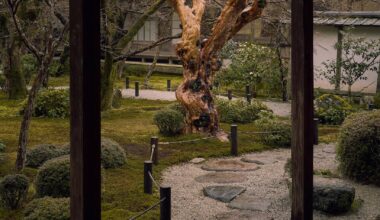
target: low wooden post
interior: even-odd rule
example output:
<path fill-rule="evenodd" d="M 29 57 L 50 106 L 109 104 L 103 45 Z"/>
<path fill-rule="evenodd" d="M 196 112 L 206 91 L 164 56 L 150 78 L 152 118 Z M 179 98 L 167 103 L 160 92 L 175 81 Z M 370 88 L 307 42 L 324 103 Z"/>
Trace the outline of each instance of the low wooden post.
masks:
<path fill-rule="evenodd" d="M 171 187 L 165 186 L 161 186 L 160 189 L 160 201 L 161 199 L 160 208 L 160 220 L 171 220 Z"/>
<path fill-rule="evenodd" d="M 227 95 L 228 99 L 231 100 L 232 100 L 232 90 L 228 90 Z"/>
<path fill-rule="evenodd" d="M 167 91 L 171 91 L 171 80 L 167 80 Z"/>
<path fill-rule="evenodd" d="M 130 81 L 129 77 L 126 77 L 125 80 L 125 88 L 128 89 L 130 88 Z"/>
<path fill-rule="evenodd" d="M 250 85 L 246 85 L 246 89 L 245 93 L 246 95 L 251 94 L 251 86 Z"/>
<path fill-rule="evenodd" d="M 248 103 L 251 104 L 251 94 L 247 94 L 246 97 Z"/>
<path fill-rule="evenodd" d="M 152 161 L 144 161 L 144 193 L 147 194 L 152 194 L 153 190 L 152 189 L 152 181 L 150 177 L 149 173 L 152 174 Z"/>
<path fill-rule="evenodd" d="M 135 84 L 135 96 L 138 97 L 139 95 L 139 82 L 136 81 Z"/>
<path fill-rule="evenodd" d="M 158 137 L 151 137 L 150 146 L 151 144 L 151 151 L 152 157 L 151 159 L 155 166 L 156 165 L 157 165 L 159 160 L 158 156 L 158 152 L 159 148 L 158 147 Z"/>
<path fill-rule="evenodd" d="M 314 142 L 314 145 L 318 145 L 319 143 L 319 135 L 318 130 L 319 124 L 319 120 L 318 118 L 314 118 L 313 121 L 314 122 L 313 125 Z"/>
<path fill-rule="evenodd" d="M 234 156 L 238 156 L 238 150 L 237 133 L 237 127 L 239 127 L 235 124 L 231 125 L 231 155 Z"/>

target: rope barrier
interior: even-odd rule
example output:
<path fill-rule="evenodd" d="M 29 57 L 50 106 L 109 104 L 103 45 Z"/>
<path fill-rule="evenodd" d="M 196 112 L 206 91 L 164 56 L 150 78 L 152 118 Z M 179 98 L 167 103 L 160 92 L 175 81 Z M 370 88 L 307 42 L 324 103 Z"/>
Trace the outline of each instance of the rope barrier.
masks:
<path fill-rule="evenodd" d="M 158 189 L 159 191 L 160 187 L 159 184 L 156 182 L 151 173 L 152 172 L 148 172 L 150 178 L 155 185 Z"/>
<path fill-rule="evenodd" d="M 250 131 L 239 131 L 239 133 L 248 134 L 269 134 L 284 133 L 280 131 L 274 131 L 264 132 Z"/>
<path fill-rule="evenodd" d="M 150 157 L 150 161 L 154 160 L 153 159 L 153 156 L 155 148 L 155 146 L 153 143 Z"/>
<path fill-rule="evenodd" d="M 135 220 L 145 214 L 159 205 L 164 201 L 165 201 L 166 198 L 164 198 L 162 199 L 147 209 L 135 216 L 129 219 L 130 220 Z"/>
<path fill-rule="evenodd" d="M 160 145 L 167 145 L 174 144 L 187 143 L 200 141 L 209 139 L 216 138 L 215 136 L 209 136 L 211 137 L 200 138 L 189 140 L 178 141 L 168 142 L 159 142 Z"/>

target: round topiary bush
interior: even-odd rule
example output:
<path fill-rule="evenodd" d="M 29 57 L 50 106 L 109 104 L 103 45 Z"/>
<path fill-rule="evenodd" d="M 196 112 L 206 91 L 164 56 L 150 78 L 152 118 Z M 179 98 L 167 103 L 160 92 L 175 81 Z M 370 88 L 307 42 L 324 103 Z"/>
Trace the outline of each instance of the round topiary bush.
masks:
<path fill-rule="evenodd" d="M 43 198 L 36 199 L 30 202 L 26 207 L 24 211 L 24 220 L 70 220 L 70 198 L 59 198 L 45 197 Z"/>
<path fill-rule="evenodd" d="M 378 185 L 380 185 L 380 139 L 379 135 L 376 131 L 375 126 L 376 123 L 380 123 L 380 110 L 357 113 L 349 116 L 342 125 L 338 141 L 337 155 L 340 163 L 339 166 L 342 173 L 346 176 L 352 179 L 360 182 L 371 183 Z"/>
<path fill-rule="evenodd" d="M 69 154 L 69 149 L 67 148 L 58 148 L 53 145 L 47 144 L 42 144 L 35 147 L 28 151 L 27 150 L 25 166 L 29 167 L 36 168 L 40 166 L 45 162 L 48 160 L 64 155 Z"/>
<path fill-rule="evenodd" d="M 230 123 L 249 123 L 259 119 L 259 115 L 261 111 L 266 111 L 270 112 L 267 106 L 266 106 L 261 102 L 256 100 L 252 100 L 251 104 L 242 100 L 235 100 L 233 101 L 218 99 L 216 103 L 220 120 L 221 122 Z"/>
<path fill-rule="evenodd" d="M 259 130 L 263 132 L 268 132 L 268 134 L 264 134 L 260 135 L 260 140 L 265 144 L 270 146 L 281 147 L 289 147 L 291 146 L 292 128 L 291 124 L 289 121 L 285 121 L 274 118 L 269 118 L 265 117 L 258 120 L 255 123 Z"/>
<path fill-rule="evenodd" d="M 48 89 L 40 92 L 37 97 L 35 106 L 33 114 L 33 116 L 38 117 L 62 118 L 69 116 L 69 94 L 68 90 L 52 89 Z"/>
<path fill-rule="evenodd" d="M 185 117 L 186 115 L 186 111 L 185 109 L 180 103 L 176 102 L 174 103 L 173 103 L 167 106 L 167 109 L 170 109 L 176 111 L 180 113 Z"/>
<path fill-rule="evenodd" d="M 315 110 L 316 116 L 321 120 L 319 121 L 323 124 L 329 124 L 338 125 L 342 123 L 346 117 L 347 116 L 353 111 L 352 106 L 344 99 L 336 95 L 330 94 L 325 94 L 318 97 L 315 101 Z"/>
<path fill-rule="evenodd" d="M 126 155 L 124 149 L 116 142 L 110 139 L 106 138 L 102 138 L 101 143 L 101 162 L 103 166 L 105 169 L 121 167 L 122 166 L 126 163 Z"/>
<path fill-rule="evenodd" d="M 40 197 L 48 196 L 55 197 L 68 197 L 70 194 L 69 184 L 70 178 L 70 159 L 68 155 L 56 158 L 46 161 L 39 169 L 36 177 L 35 184 L 37 195 Z"/>
<path fill-rule="evenodd" d="M 161 134 L 169 136 L 180 134 L 183 130 L 185 126 L 184 120 L 185 120 L 184 116 L 178 111 L 173 110 L 169 109 L 165 109 L 158 111 L 154 116 L 154 123 L 158 128 Z"/>
<path fill-rule="evenodd" d="M 17 174 L 13 175 L 8 175 L 3 178 L 0 182 L 0 197 L 2 204 L 5 208 L 14 209 L 18 208 L 25 199 L 27 195 L 29 186 L 29 182 L 28 178 L 24 175 L 20 174 Z"/>

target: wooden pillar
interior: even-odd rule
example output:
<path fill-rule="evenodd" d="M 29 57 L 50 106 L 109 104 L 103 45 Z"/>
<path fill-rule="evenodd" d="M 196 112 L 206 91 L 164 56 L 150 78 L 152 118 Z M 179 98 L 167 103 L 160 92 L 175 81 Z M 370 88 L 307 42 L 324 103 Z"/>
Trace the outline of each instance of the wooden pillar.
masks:
<path fill-rule="evenodd" d="M 310 0 L 292 0 L 292 23 L 291 25 L 292 33 L 292 123 L 293 132 L 292 133 L 292 205 L 291 220 L 313 220 L 312 198 L 313 196 L 313 2 Z"/>
<path fill-rule="evenodd" d="M 340 91 L 341 72 L 342 52 L 342 47 L 343 33 L 342 35 L 343 28 L 342 26 L 338 26 L 337 29 L 337 50 L 336 65 L 336 69 L 335 90 L 336 92 Z"/>
<path fill-rule="evenodd" d="M 71 161 L 70 192 L 71 196 L 70 209 L 72 220 L 82 220 L 87 219 L 96 220 L 100 220 L 101 216 L 101 193 L 100 154 L 100 0 L 70 0 L 70 66 L 71 76 L 70 83 L 71 127 L 70 131 L 71 143 Z"/>

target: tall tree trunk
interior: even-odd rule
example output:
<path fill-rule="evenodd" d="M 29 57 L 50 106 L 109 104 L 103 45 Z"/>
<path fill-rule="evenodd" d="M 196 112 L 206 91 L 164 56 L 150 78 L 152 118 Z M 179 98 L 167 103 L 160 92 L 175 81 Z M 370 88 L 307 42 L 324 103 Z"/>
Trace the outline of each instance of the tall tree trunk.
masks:
<path fill-rule="evenodd" d="M 8 98 L 11 99 L 22 99 L 26 97 L 27 91 L 24 75 L 21 71 L 20 64 L 21 66 L 20 60 L 19 47 L 15 44 L 17 44 L 14 40 L 13 43 L 12 41 L 7 49 L 7 61 L 5 70 L 6 72 L 5 74 L 7 78 L 8 84 Z"/>
<path fill-rule="evenodd" d="M 149 66 L 148 73 L 146 75 L 144 82 L 144 88 L 147 89 L 149 88 L 149 82 L 150 78 L 152 75 L 155 69 L 158 59 L 160 52 L 160 48 L 158 47 L 156 47 L 156 49 L 153 61 L 151 65 Z"/>
<path fill-rule="evenodd" d="M 39 69 L 38 74 L 34 81 L 33 85 L 29 93 L 26 107 L 25 107 L 21 124 L 20 132 L 19 137 L 18 149 L 16 163 L 16 169 L 19 171 L 23 169 L 25 164 L 26 156 L 26 149 L 28 141 L 29 135 L 29 131 L 30 123 L 34 107 L 36 97 L 38 92 L 42 86 L 44 80 L 47 74 L 47 68 L 48 64 L 46 65 L 42 64 Z"/>
<path fill-rule="evenodd" d="M 65 46 L 63 51 L 60 57 L 59 64 L 60 62 L 60 64 L 56 72 L 56 73 L 53 74 L 57 77 L 64 75 L 66 68 L 65 70 L 66 66 L 66 62 L 70 59 L 69 58 L 70 47 L 69 46 Z"/>
<path fill-rule="evenodd" d="M 114 83 L 116 75 L 116 65 L 114 68 L 114 63 L 112 54 L 107 52 L 106 53 L 104 63 L 103 70 L 101 74 L 101 110 L 104 111 L 111 109 L 112 105 L 112 99 L 113 95 Z"/>
<path fill-rule="evenodd" d="M 284 66 L 283 60 L 281 56 L 281 49 L 279 45 L 276 48 L 276 53 L 279 64 L 280 74 L 281 86 L 282 100 L 283 102 L 287 102 L 288 100 L 287 83 L 287 71 L 285 67 Z"/>

